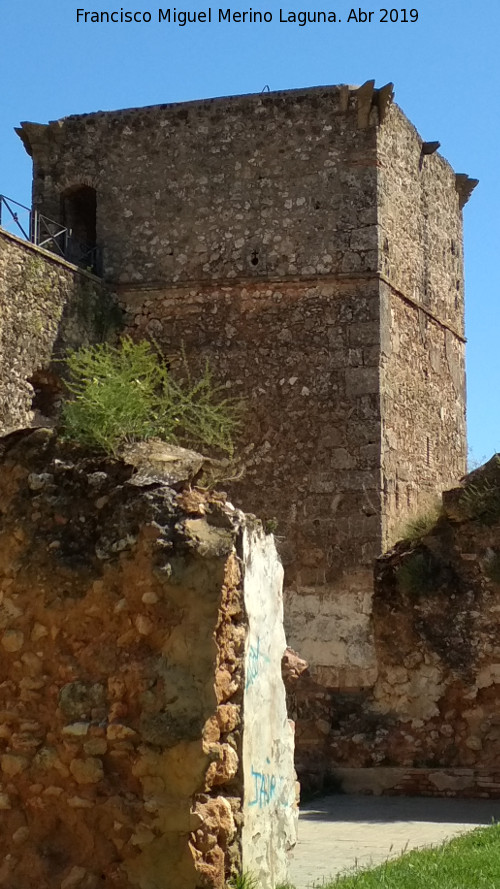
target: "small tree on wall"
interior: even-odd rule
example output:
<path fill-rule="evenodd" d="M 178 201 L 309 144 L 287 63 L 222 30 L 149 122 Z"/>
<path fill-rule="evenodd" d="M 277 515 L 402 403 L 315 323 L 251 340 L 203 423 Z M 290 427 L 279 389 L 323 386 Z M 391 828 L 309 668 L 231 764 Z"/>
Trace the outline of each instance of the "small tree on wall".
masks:
<path fill-rule="evenodd" d="M 185 363 L 185 380 L 175 380 L 156 349 L 147 341 L 136 343 L 126 336 L 117 347 L 102 343 L 70 352 L 66 360 L 68 375 L 66 385 L 71 395 L 62 407 L 62 425 L 66 438 L 115 455 L 124 443 L 153 438 L 188 446 L 205 446 L 232 454 L 234 435 L 238 425 L 239 406 L 235 400 L 222 397 L 222 388 L 214 384 L 208 364 L 199 379 L 193 380 Z"/>

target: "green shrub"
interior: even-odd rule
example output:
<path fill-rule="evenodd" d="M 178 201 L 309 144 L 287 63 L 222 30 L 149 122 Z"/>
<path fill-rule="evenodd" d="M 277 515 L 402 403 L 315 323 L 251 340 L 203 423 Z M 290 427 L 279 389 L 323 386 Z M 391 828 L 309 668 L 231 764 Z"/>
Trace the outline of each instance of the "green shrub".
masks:
<path fill-rule="evenodd" d="M 156 437 L 165 441 L 193 447 L 207 446 L 233 454 L 233 436 L 238 425 L 238 404 L 233 400 L 222 397 L 222 388 L 214 385 L 208 364 L 199 380 L 192 380 L 185 361 L 185 380 L 174 380 L 158 352 L 149 342 L 134 343 L 130 338 L 124 338 L 116 348 L 108 344 L 94 345 L 70 352 L 66 360 L 68 372 L 67 387 L 72 397 L 63 404 L 62 423 L 65 437 L 87 446 L 115 454 L 124 443 Z"/>
<path fill-rule="evenodd" d="M 277 518 L 273 516 L 274 517 L 268 518 L 263 520 L 263 524 L 264 530 L 266 534 L 272 534 L 276 535 L 278 529 L 279 523 Z"/>

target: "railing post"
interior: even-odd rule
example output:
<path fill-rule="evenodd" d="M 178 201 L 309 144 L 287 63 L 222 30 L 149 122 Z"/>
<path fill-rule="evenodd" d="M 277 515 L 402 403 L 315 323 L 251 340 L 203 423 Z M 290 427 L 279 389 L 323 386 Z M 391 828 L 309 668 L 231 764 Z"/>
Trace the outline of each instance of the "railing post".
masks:
<path fill-rule="evenodd" d="M 72 230 L 45 216 L 36 209 L 32 209 L 0 193 L 0 227 L 2 223 L 2 217 L 7 211 L 7 220 L 12 219 L 26 241 L 49 250 L 66 258 L 71 262 L 82 267 L 91 266 L 93 271 L 96 272 L 100 263 L 100 254 L 96 247 L 91 248 L 87 245 L 80 244 L 74 241 Z M 28 213 L 28 222 L 23 225 L 19 218 L 19 212 L 17 208 Z"/>

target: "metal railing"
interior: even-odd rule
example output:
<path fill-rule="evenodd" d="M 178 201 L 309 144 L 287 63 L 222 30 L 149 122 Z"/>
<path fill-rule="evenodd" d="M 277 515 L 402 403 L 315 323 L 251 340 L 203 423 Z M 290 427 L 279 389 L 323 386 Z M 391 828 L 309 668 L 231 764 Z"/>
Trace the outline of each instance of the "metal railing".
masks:
<path fill-rule="evenodd" d="M 7 215 L 7 220 L 13 222 L 26 240 L 31 241 L 31 209 L 1 194 L 0 193 L 0 227 L 2 227 L 4 222 L 3 217 Z M 27 222 L 24 221 L 27 213 Z M 20 215 L 23 221 L 21 222 Z"/>
<path fill-rule="evenodd" d="M 30 208 L 0 193 L 0 227 L 2 227 L 4 216 L 14 227 L 14 233 L 20 232 L 24 239 L 38 246 L 57 254 L 72 263 L 100 275 L 100 252 L 98 248 L 78 241 L 74 238 L 71 230 L 37 211 Z"/>

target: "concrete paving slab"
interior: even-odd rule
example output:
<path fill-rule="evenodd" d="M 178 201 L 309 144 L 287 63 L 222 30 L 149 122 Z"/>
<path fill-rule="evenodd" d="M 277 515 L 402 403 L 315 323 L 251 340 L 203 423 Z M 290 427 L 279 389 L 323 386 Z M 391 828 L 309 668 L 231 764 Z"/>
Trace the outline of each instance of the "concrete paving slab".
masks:
<path fill-rule="evenodd" d="M 407 850 L 438 844 L 468 830 L 500 820 L 500 800 L 441 799 L 418 797 L 388 797 L 335 795 L 322 798 L 301 807 L 299 822 L 299 839 L 291 857 L 290 880 L 295 889 L 309 889 L 313 886 L 320 886 L 331 877 L 352 868 L 374 866 Z"/>

